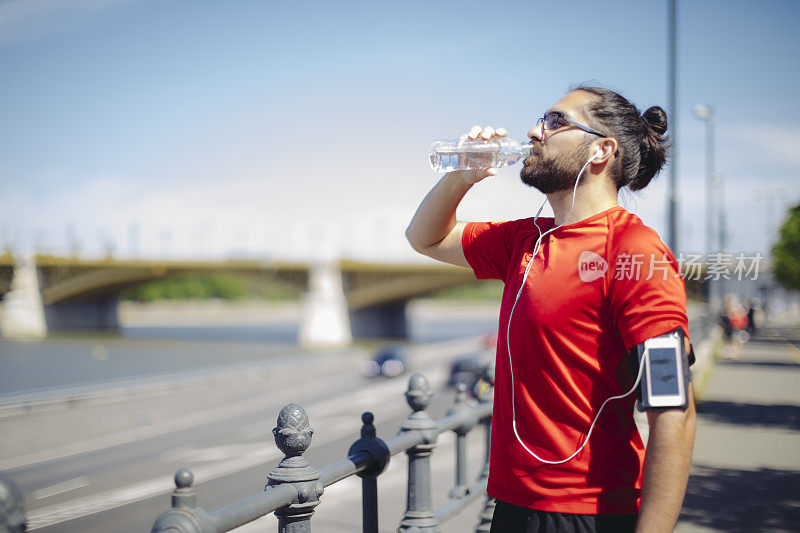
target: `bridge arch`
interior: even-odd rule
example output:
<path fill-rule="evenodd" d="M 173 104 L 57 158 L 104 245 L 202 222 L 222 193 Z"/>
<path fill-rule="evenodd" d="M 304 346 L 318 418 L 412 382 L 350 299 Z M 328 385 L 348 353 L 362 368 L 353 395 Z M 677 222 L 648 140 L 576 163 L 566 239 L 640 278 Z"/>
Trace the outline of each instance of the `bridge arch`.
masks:
<path fill-rule="evenodd" d="M 117 308 L 120 295 L 124 290 L 154 280 L 184 274 L 230 272 L 248 276 L 266 277 L 298 288 L 305 292 L 308 288 L 310 264 L 298 262 L 232 261 L 202 262 L 197 261 L 87 260 L 38 256 L 36 260 L 41 296 L 49 328 L 118 329 Z M 342 277 L 342 288 L 355 336 L 406 337 L 405 307 L 408 301 L 441 289 L 478 281 L 470 270 L 436 263 L 374 263 L 344 259 L 337 263 Z M 10 284 L 11 267 L 0 262 L 0 291 Z"/>

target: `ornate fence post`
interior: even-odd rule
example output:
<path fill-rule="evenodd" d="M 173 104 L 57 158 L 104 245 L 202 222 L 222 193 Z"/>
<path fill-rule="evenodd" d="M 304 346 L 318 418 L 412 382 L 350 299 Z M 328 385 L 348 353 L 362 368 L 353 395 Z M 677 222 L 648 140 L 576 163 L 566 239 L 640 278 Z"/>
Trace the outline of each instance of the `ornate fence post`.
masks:
<path fill-rule="evenodd" d="M 304 409 L 296 404 L 289 404 L 282 409 L 277 420 L 277 426 L 273 430 L 276 445 L 284 453 L 284 457 L 276 468 L 269 473 L 267 487 L 287 483 L 292 483 L 297 490 L 297 499 L 291 504 L 275 511 L 279 524 L 279 533 L 310 533 L 310 520 L 319 501 L 323 488 L 318 471 L 310 465 L 302 455 L 310 446 L 313 429 L 310 425 L 308 417 Z"/>
<path fill-rule="evenodd" d="M 168 532 L 193 533 L 212 533 L 216 530 L 210 517 L 202 508 L 196 507 L 196 494 L 192 486 L 194 480 L 193 473 L 189 470 L 184 468 L 177 471 L 174 477 L 176 487 L 172 494 L 172 508 L 158 517 L 152 528 L 152 533 Z"/>
<path fill-rule="evenodd" d="M 468 433 L 474 426 L 476 422 L 473 417 L 470 421 L 454 429 L 456 436 L 456 457 L 455 472 L 456 476 L 455 485 L 450 491 L 448 496 L 453 499 L 462 497 L 468 493 L 466 437 Z M 454 403 L 448 414 L 454 414 L 464 412 L 470 412 L 471 410 L 468 404 L 467 385 L 461 382 L 456 385 L 456 393 Z"/>
<path fill-rule="evenodd" d="M 485 504 L 479 516 L 479 522 L 476 528 L 476 533 L 489 533 L 495 506 L 495 499 L 487 494 Z M 483 468 L 480 477 L 483 479 L 488 479 L 489 471 L 491 431 L 492 423 L 492 416 L 480 421 L 485 431 L 485 451 Z M 482 403 L 489 403 L 493 402 L 493 396 L 494 374 L 490 367 L 483 377 L 487 385 L 478 389 L 478 400 Z"/>
<path fill-rule="evenodd" d="M 425 410 L 430 403 L 433 394 L 425 377 L 418 372 L 411 376 L 406 394 L 407 402 L 413 411 L 401 425 L 401 431 L 419 431 L 423 437 L 423 442 L 405 451 L 409 458 L 407 496 L 407 508 L 398 530 L 399 532 L 438 531 L 438 522 L 435 516 L 432 505 L 430 465 L 430 456 L 436 444 L 437 435 L 435 422 Z"/>
<path fill-rule="evenodd" d="M 378 533 L 378 511 L 377 478 L 387 467 L 390 457 L 390 453 L 386 444 L 376 436 L 376 430 L 374 424 L 374 415 L 370 412 L 363 412 L 362 420 L 361 438 L 349 448 L 348 457 L 365 450 L 373 457 L 374 461 L 369 468 L 357 474 L 362 480 L 362 532 L 367 533 Z"/>

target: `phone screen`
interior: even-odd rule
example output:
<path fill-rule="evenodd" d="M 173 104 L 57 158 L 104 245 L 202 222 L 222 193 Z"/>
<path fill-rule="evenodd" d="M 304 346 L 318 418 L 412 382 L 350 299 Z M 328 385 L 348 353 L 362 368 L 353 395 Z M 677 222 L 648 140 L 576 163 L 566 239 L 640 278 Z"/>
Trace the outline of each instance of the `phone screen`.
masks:
<path fill-rule="evenodd" d="M 650 348 L 649 351 L 650 395 L 679 395 L 679 387 L 678 383 L 676 350 L 673 348 Z"/>

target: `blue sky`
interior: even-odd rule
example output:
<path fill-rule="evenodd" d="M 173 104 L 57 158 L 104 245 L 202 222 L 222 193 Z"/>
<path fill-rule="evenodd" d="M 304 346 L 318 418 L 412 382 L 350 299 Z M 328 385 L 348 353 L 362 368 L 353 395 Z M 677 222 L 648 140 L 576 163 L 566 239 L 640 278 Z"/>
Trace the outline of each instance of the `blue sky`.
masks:
<path fill-rule="evenodd" d="M 420 200 L 437 178 L 427 166 L 427 145 L 439 138 L 455 137 L 475 124 L 502 125 L 521 140 L 543 111 L 575 83 L 594 80 L 621 92 L 643 110 L 653 104 L 667 108 L 666 1 L 552 2 L 226 2 L 130 0 L 7 0 L 0 5 L 0 244 L 63 251 L 77 238 L 83 254 L 96 254 L 111 240 L 119 256 L 135 254 L 205 257 L 250 256 L 308 257 L 321 251 L 377 259 L 413 259 L 402 232 Z M 704 129 L 690 111 L 696 103 L 713 104 L 717 115 L 717 168 L 725 179 L 731 250 L 766 251 L 770 240 L 764 224 L 778 222 L 781 213 L 767 214 L 769 196 L 776 211 L 799 201 L 800 113 L 796 95 L 800 80 L 800 40 L 793 25 L 800 17 L 797 1 L 760 1 L 680 1 L 678 143 L 681 208 L 681 251 L 701 250 L 704 242 Z M 458 212 L 462 219 L 507 219 L 532 215 L 542 195 L 521 185 L 514 166 L 472 190 Z M 624 204 L 666 237 L 666 171 L 642 194 L 625 195 Z"/>

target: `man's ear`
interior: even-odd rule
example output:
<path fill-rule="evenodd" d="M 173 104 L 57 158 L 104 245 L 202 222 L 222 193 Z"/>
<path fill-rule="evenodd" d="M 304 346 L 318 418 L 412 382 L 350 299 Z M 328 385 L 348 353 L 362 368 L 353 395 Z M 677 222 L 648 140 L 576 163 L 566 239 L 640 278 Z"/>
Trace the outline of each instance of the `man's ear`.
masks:
<path fill-rule="evenodd" d="M 616 139 L 609 137 L 595 141 L 591 149 L 592 153 L 597 154 L 593 159 L 593 163 L 598 164 L 604 163 L 618 154 L 618 143 Z"/>

